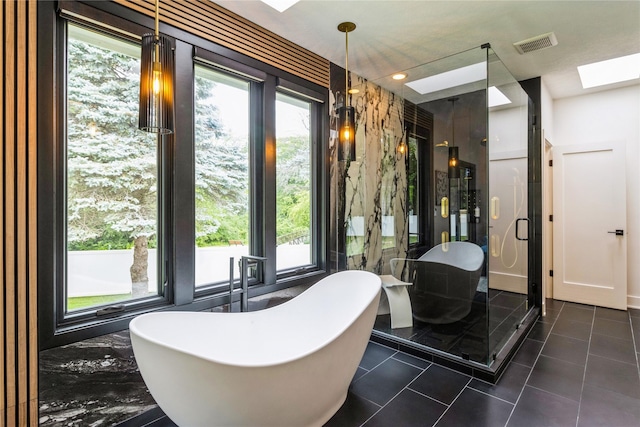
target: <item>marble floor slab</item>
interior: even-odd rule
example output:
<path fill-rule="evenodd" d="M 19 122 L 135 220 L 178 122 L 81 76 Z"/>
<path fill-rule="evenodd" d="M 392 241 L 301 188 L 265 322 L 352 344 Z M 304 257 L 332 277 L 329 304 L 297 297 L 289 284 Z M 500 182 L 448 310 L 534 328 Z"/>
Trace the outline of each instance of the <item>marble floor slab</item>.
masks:
<path fill-rule="evenodd" d="M 70 427 L 93 427 L 117 425 L 157 407 L 156 403 L 148 391 L 138 370 L 130 340 L 129 330 L 118 332 L 55 348 L 40 351 L 39 394 L 40 426 L 46 427 L 61 426 Z M 249 302 L 249 310 L 254 311 L 272 307 L 289 300 L 304 291 L 309 285 L 294 287 L 252 298 Z M 210 311 L 229 312 L 229 304 L 214 308 Z M 239 303 L 235 303 L 231 311 L 239 311 Z"/>
<path fill-rule="evenodd" d="M 87 427 L 110 426 L 154 408 L 156 404 L 147 389 L 138 370 L 134 357 L 128 331 L 122 331 L 59 347 L 42 351 L 40 355 L 39 398 L 40 426 L 80 426 Z"/>

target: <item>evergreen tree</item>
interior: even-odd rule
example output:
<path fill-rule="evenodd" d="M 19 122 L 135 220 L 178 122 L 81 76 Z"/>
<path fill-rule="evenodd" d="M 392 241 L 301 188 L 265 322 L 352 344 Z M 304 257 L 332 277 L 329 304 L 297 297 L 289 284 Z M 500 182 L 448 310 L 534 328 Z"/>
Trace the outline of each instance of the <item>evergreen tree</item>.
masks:
<path fill-rule="evenodd" d="M 195 117 L 195 159 L 196 234 L 197 242 L 201 246 L 237 238 L 246 239 L 248 215 L 247 211 L 249 190 L 247 181 L 248 161 L 247 141 L 235 139 L 228 134 L 220 121 L 213 92 L 216 83 L 206 78 L 197 76 L 195 87 L 196 106 Z"/>
<path fill-rule="evenodd" d="M 139 68 L 139 57 L 123 53 L 127 49 L 108 49 L 86 41 L 81 37 L 70 37 L 68 45 L 67 116 L 67 241 L 69 249 L 111 249 L 134 248 L 134 259 L 130 270 L 133 283 L 147 282 L 148 253 L 147 246 L 154 243 L 157 231 L 158 193 L 158 136 L 138 130 Z M 231 141 L 224 131 L 211 93 L 214 83 L 198 77 L 196 84 L 197 120 L 195 126 L 197 146 L 195 186 L 196 198 L 207 208 L 198 210 L 196 221 L 197 236 L 216 234 L 224 214 L 234 215 L 247 209 L 248 187 L 241 177 L 246 175 L 248 167 L 246 141 Z"/>
<path fill-rule="evenodd" d="M 139 59 L 110 49 L 106 49 L 71 37 L 68 44 L 67 127 L 67 236 L 69 245 L 90 240 L 105 240 L 111 236 L 126 235 L 134 242 L 134 261 L 130 271 L 133 283 L 147 281 L 147 246 L 150 238 L 156 235 L 157 227 L 157 136 L 138 131 Z"/>

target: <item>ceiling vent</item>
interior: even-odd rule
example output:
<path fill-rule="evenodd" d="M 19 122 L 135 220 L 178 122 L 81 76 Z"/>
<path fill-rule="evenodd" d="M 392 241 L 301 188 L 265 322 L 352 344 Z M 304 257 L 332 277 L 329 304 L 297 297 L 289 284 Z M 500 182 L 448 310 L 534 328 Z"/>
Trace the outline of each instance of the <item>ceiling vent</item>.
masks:
<path fill-rule="evenodd" d="M 550 32 L 545 34 L 514 43 L 514 46 L 518 51 L 521 54 L 527 53 L 552 47 L 558 44 L 557 39 L 554 33 Z"/>

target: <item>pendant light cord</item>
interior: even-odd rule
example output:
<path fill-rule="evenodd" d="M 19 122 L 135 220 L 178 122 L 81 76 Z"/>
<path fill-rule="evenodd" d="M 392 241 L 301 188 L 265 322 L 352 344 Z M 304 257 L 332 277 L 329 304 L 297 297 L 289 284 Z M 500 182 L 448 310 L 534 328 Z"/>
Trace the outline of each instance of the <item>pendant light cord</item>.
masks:
<path fill-rule="evenodd" d="M 352 22 L 343 22 L 337 26 L 338 30 L 345 33 L 345 51 L 346 55 L 345 62 L 345 101 L 344 103 L 345 107 L 349 107 L 349 85 L 348 62 L 348 33 L 356 29 L 356 25 Z"/>
<path fill-rule="evenodd" d="M 349 88 L 348 67 L 348 35 L 349 31 L 347 29 L 345 32 L 345 48 L 346 53 L 345 66 L 345 104 L 348 108 L 349 104 Z"/>
<path fill-rule="evenodd" d="M 155 62 L 159 62 L 159 0 L 155 0 Z"/>

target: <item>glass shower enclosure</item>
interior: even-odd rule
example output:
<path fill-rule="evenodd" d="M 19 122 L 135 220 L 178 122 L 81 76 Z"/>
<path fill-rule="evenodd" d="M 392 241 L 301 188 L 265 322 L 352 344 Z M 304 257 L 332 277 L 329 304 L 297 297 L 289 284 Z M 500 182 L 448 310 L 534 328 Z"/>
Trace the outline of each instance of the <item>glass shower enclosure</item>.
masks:
<path fill-rule="evenodd" d="M 374 329 L 387 337 L 484 366 L 491 366 L 497 355 L 520 326 L 533 305 L 529 275 L 529 239 L 533 237 L 530 228 L 528 198 L 529 143 L 532 105 L 529 97 L 488 45 L 476 48 L 404 71 L 406 78 L 398 80 L 388 76 L 371 82 L 400 97 L 403 102 L 403 135 L 396 140 L 395 179 L 401 178 L 402 184 L 393 187 L 404 195 L 394 199 L 396 205 L 402 202 L 402 209 L 390 205 L 386 210 L 395 214 L 393 221 L 398 222 L 398 212 L 403 212 L 404 227 L 397 228 L 392 247 L 380 245 L 381 259 L 376 271 L 383 279 L 383 301 Z M 379 198 L 380 203 L 385 207 L 384 181 Z M 350 241 L 347 234 L 347 258 L 354 255 L 349 253 Z M 354 253 L 361 252 L 356 244 Z"/>

